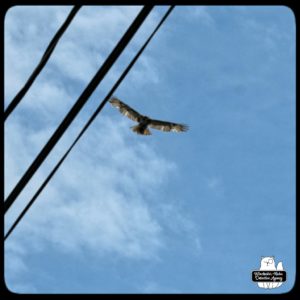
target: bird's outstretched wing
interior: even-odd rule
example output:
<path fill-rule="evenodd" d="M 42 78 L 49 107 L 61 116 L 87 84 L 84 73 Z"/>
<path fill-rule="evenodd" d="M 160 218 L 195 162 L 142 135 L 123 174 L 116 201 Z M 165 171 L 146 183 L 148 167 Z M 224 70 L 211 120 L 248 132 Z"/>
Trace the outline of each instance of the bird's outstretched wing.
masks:
<path fill-rule="evenodd" d="M 114 107 L 118 108 L 121 113 L 129 118 L 134 121 L 138 121 L 140 119 L 141 115 L 130 107 L 118 99 L 114 97 L 109 100 L 109 101 Z"/>
<path fill-rule="evenodd" d="M 168 132 L 170 131 L 179 132 L 184 132 L 188 130 L 188 126 L 184 124 L 180 124 L 163 121 L 155 120 L 150 119 L 149 127 L 160 130 Z"/>

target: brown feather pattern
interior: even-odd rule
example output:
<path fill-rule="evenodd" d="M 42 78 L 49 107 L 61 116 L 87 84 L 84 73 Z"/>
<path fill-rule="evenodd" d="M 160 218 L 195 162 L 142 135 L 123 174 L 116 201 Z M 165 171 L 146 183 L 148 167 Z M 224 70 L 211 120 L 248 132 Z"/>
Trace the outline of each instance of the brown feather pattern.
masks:
<path fill-rule="evenodd" d="M 187 131 L 189 127 L 187 125 L 183 124 L 174 123 L 170 122 L 151 119 L 147 117 L 140 114 L 129 106 L 118 99 L 119 98 L 114 97 L 109 100 L 109 101 L 114 107 L 118 108 L 121 113 L 129 118 L 134 121 L 138 122 L 138 125 L 133 127 L 133 131 L 139 134 L 145 135 L 149 135 L 152 133 L 147 128 L 148 126 L 155 129 L 167 132 L 173 131 L 174 132 L 183 132 Z"/>

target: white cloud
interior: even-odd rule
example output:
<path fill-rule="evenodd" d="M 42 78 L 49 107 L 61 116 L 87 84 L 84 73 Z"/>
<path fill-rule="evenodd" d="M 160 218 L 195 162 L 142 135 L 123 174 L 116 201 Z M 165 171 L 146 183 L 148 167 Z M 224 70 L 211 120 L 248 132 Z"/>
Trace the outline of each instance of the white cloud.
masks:
<path fill-rule="evenodd" d="M 111 254 L 134 259 L 158 259 L 160 249 L 164 247 L 164 230 L 176 230 L 176 219 L 187 230 L 193 227 L 176 208 L 166 200 L 163 205 L 159 200 L 159 189 L 169 180 L 176 171 L 176 164 L 167 160 L 154 150 L 147 139 L 143 140 L 131 133 L 127 120 L 118 118 L 116 122 L 102 114 L 94 123 L 75 148 L 24 218 L 6 242 L 6 252 L 5 259 L 7 284 L 16 291 L 34 291 L 34 287 L 28 286 L 21 278 L 27 270 L 27 259 L 29 254 L 47 250 L 49 244 L 57 250 L 79 256 L 85 250 L 100 256 Z M 105 8 L 101 18 L 95 8 L 87 7 L 80 12 L 72 30 L 66 33 L 65 40 L 56 49 L 48 69 L 44 70 L 24 100 L 23 109 L 13 115 L 7 122 L 5 128 L 5 189 L 7 195 L 44 144 L 74 98 L 74 92 L 71 87 L 75 80 L 86 83 L 99 65 L 101 60 L 101 54 L 109 50 L 111 46 L 138 11 L 136 7 Z M 37 14 L 34 8 L 17 9 L 16 15 L 11 12 L 6 18 L 6 66 L 5 79 L 6 97 L 10 98 L 32 70 L 58 25 L 64 18 L 59 8 L 48 10 L 44 6 Z M 63 151 L 73 140 L 72 136 L 80 130 L 83 120 L 79 120 L 58 145 L 10 210 L 6 219 L 6 226 L 8 227 L 51 169 Z M 157 81 L 155 70 L 150 68 L 148 57 L 144 56 L 136 72 L 140 76 L 146 73 Z M 172 214 L 171 224 L 166 227 L 161 220 L 164 215 L 168 214 L 164 208 L 165 203 Z M 97 36 L 105 36 L 108 29 L 110 38 L 105 43 L 96 41 Z M 30 31 L 23 30 L 25 16 L 21 14 L 26 13 L 26 20 L 30 20 Z M 42 32 L 46 33 L 42 40 L 32 37 L 40 36 Z M 14 26 L 11 17 L 18 18 L 18 22 Z M 149 19 L 148 29 L 154 24 L 153 19 Z M 16 65 L 13 55 L 18 59 L 22 62 Z M 62 8 L 66 15 L 70 9 Z M 51 23 L 50 30 L 45 29 Z M 56 22 L 52 22 L 52 18 L 56 18 Z"/>
<path fill-rule="evenodd" d="M 98 256 L 112 254 L 135 259 L 156 259 L 158 252 L 164 245 L 162 227 L 152 210 L 153 205 L 160 205 L 150 201 L 150 194 L 158 200 L 160 187 L 167 179 L 171 171 L 174 171 L 174 164 L 163 159 L 143 142 L 134 141 L 133 145 L 128 137 L 129 133 L 128 125 L 123 122 L 115 123 L 105 117 L 101 117 L 94 128 L 76 148 L 43 192 L 7 241 L 6 258 L 7 274 L 15 273 L 16 263 L 21 273 L 26 271 L 26 258 L 28 252 L 47 251 L 47 245 L 52 245 L 58 251 L 79 255 L 83 250 L 91 252 Z M 25 201 L 34 192 L 41 181 L 48 174 L 45 167 L 33 183 L 22 195 L 6 219 L 6 224 L 10 224 Z M 6 149 L 10 149 L 10 153 L 5 152 L 8 161 L 18 154 L 18 148 L 26 155 L 30 148 L 24 147 L 23 140 L 19 139 L 19 145 L 15 139 L 13 146 L 8 138 Z M 14 176 L 18 164 L 9 163 L 10 170 L 6 169 L 6 181 L 10 181 L 10 176 Z M 13 278 L 10 274 L 6 278 Z"/>
<path fill-rule="evenodd" d="M 26 273 L 28 269 L 26 264 L 24 258 L 27 254 L 25 249 L 16 241 L 11 241 L 5 245 L 5 270 L 9 270 L 9 272 L 5 272 L 5 281 L 7 284 L 7 286 L 12 292 L 17 291 L 20 293 L 35 292 L 36 290 L 34 286 L 29 282 L 22 280 L 22 276 Z"/>
<path fill-rule="evenodd" d="M 79 11 L 57 45 L 46 67 L 36 80 L 48 83 L 50 78 L 54 85 L 62 84 L 62 80 L 68 80 L 69 90 L 71 84 L 82 85 L 82 89 L 89 82 L 121 37 L 140 10 L 140 6 L 83 6 Z M 64 7 L 48 9 L 47 7 L 18 7 L 10 9 L 5 20 L 5 49 L 6 105 L 25 82 L 32 71 L 39 61 L 50 40 L 62 22 L 62 11 L 67 15 L 71 8 Z M 155 11 L 147 19 L 130 44 L 130 50 L 126 49 L 118 61 L 122 63 L 122 67 L 129 62 L 147 36 L 157 23 L 159 16 Z M 151 69 L 148 56 L 144 54 L 141 62 L 136 65 L 134 72 L 148 81 L 157 80 L 156 68 Z M 121 72 L 120 64 L 107 75 L 114 78 Z M 21 103 L 34 106 L 36 105 L 26 99 Z M 138 76 L 131 76 L 133 81 Z M 6 78 L 14 78 L 13 82 Z M 29 26 L 29 30 L 23 30 Z M 18 19 L 16 23 L 13 22 Z"/>
<path fill-rule="evenodd" d="M 144 56 L 146 57 L 141 57 L 138 64 L 139 68 L 133 69 L 130 77 L 132 81 L 141 85 L 151 82 L 153 84 L 157 84 L 161 82 L 161 77 L 159 76 L 158 67 L 155 60 L 148 56 Z M 145 77 L 144 74 L 148 74 Z"/>
<path fill-rule="evenodd" d="M 146 192 L 156 190 L 165 180 L 167 174 L 174 169 L 174 164 L 167 161 L 159 156 L 143 142 L 137 142 L 131 145 L 126 140 L 127 125 L 115 123 L 103 116 L 97 123 L 97 129 L 92 130 L 85 141 L 83 147 L 78 146 L 57 175 L 57 179 L 50 183 L 51 189 L 46 188 L 37 203 L 30 213 L 30 217 L 24 219 L 26 231 L 31 231 L 36 238 L 49 240 L 55 243 L 62 243 L 61 247 L 76 248 L 84 244 L 96 249 L 112 250 L 128 256 L 145 256 L 160 245 L 159 237 L 160 227 L 153 218 L 146 201 Z M 24 155 L 31 149 L 29 147 L 25 148 L 21 138 L 18 145 L 15 139 L 12 146 L 8 138 L 6 148 L 11 150 L 9 154 L 6 150 L 6 156 L 9 162 L 21 148 Z M 6 171 L 6 178 L 9 183 L 11 174 L 17 173 L 17 164 L 10 163 L 9 167 Z M 45 174 L 41 174 L 37 181 L 47 174 L 45 169 Z M 47 211 L 47 216 L 44 215 L 43 211 Z M 30 134 L 29 139 L 34 134 Z M 48 231 L 48 235 L 43 234 Z M 101 147 L 102 142 L 105 146 Z M 30 192 L 25 195 L 29 196 Z M 23 223 L 20 227 L 24 227 Z"/>
<path fill-rule="evenodd" d="M 35 6 L 34 7 L 14 6 L 7 13 L 5 19 L 5 92 L 6 104 L 12 98 L 25 82 L 40 60 L 43 53 L 56 31 L 63 21 L 70 8 L 68 7 L 62 7 L 58 9 L 54 7 L 49 7 Z M 61 17 L 64 12 L 63 19 Z M 8 79 L 13 78 L 13 80 Z"/>

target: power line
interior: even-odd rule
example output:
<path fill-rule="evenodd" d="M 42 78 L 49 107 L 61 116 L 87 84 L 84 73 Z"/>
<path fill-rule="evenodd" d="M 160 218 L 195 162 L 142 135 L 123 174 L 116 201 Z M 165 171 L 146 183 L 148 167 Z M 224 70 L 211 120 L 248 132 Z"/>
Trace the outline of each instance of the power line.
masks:
<path fill-rule="evenodd" d="M 56 33 L 50 42 L 41 59 L 39 63 L 23 87 L 14 98 L 10 103 L 4 113 L 4 119 L 5 121 L 8 117 L 20 102 L 27 92 L 49 59 L 57 44 L 63 34 L 66 30 L 78 11 L 82 7 L 80 6 L 74 6 L 67 18 L 60 28 Z"/>
<path fill-rule="evenodd" d="M 56 165 L 43 183 L 35 194 L 31 199 L 15 221 L 4 237 L 5 240 L 11 233 L 24 216 L 28 210 L 45 187 L 56 172 L 65 159 L 84 133 L 100 112 L 106 103 L 110 98 L 126 76 L 137 60 L 151 40 L 160 27 L 171 12 L 174 8 L 174 6 L 170 6 L 170 7 L 163 17 L 160 22 L 149 37 L 130 63 L 119 78 L 110 91 L 95 111 L 83 128 L 78 135 L 74 141 Z"/>
<path fill-rule="evenodd" d="M 7 198 L 4 204 L 5 214 L 28 182 L 46 158 L 68 127 L 70 125 L 93 92 L 97 87 L 122 52 L 130 41 L 133 36 L 142 24 L 154 6 L 147 6 L 146 4 L 143 8 L 120 40 L 109 56 L 98 71 L 80 96 L 64 119 L 33 162 Z"/>

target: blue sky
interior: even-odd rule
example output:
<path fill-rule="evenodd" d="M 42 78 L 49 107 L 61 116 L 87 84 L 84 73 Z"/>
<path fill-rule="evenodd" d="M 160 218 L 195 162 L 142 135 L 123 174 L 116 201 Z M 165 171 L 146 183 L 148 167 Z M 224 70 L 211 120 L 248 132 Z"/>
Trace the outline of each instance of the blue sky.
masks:
<path fill-rule="evenodd" d="M 152 130 L 153 136 L 137 136 L 128 128 L 134 124 L 108 104 L 77 145 L 28 213 L 7 241 L 5 247 L 5 279 L 9 290 L 20 293 L 281 293 L 291 290 L 295 276 L 295 23 L 293 13 L 285 6 L 208 6 L 177 6 L 116 92 L 116 96 L 140 112 L 157 119 L 186 123 L 191 127 L 187 133 L 166 133 Z M 38 153 L 142 7 L 82 7 L 59 43 L 45 68 L 21 103 L 5 123 L 5 191 L 7 195 Z M 38 62 L 49 41 L 72 7 L 29 7 L 15 6 L 8 11 L 5 20 L 5 106 L 13 98 Z M 167 9 L 157 6 L 117 62 L 6 216 L 6 227 L 10 224 L 74 138 Z M 251 281 L 251 271 L 259 269 L 261 256 L 273 256 L 277 264 L 281 260 L 287 273 L 287 282 L 277 289 L 264 291 Z"/>

